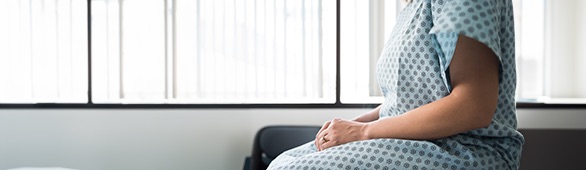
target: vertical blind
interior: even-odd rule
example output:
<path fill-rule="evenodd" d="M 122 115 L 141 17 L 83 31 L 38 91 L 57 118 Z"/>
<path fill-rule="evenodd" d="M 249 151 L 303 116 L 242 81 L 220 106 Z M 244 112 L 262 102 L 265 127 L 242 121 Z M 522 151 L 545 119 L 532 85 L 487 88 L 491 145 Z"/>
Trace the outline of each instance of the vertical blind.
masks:
<path fill-rule="evenodd" d="M 0 47 L 0 103 L 35 103 L 52 102 L 83 103 L 87 102 L 87 35 L 86 2 L 78 0 L 0 0 L 0 7 Z"/>
<path fill-rule="evenodd" d="M 92 61 L 94 102 L 151 103 L 298 103 L 335 103 L 335 0 L 92 0 Z"/>

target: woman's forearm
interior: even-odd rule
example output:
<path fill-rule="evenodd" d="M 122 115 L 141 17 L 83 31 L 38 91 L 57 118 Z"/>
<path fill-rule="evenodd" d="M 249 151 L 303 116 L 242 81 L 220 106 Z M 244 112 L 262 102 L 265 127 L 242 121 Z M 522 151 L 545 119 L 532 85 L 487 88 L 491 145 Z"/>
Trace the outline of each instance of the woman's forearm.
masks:
<path fill-rule="evenodd" d="M 467 103 L 464 99 L 453 96 L 449 96 L 429 104 L 418 108 L 401 115 L 392 117 L 386 117 L 367 124 L 365 130 L 365 134 L 367 139 L 384 138 L 394 138 L 418 140 L 428 140 L 442 138 L 486 126 L 491 122 L 485 122 L 491 118 L 483 116 L 487 114 L 469 114 L 474 113 L 475 108 L 469 107 L 463 104 Z"/>
<path fill-rule="evenodd" d="M 358 116 L 352 120 L 355 120 L 353 121 L 361 122 L 365 123 L 374 121 L 379 119 L 379 114 L 381 106 L 380 104 L 379 106 L 372 110 L 368 112 Z"/>

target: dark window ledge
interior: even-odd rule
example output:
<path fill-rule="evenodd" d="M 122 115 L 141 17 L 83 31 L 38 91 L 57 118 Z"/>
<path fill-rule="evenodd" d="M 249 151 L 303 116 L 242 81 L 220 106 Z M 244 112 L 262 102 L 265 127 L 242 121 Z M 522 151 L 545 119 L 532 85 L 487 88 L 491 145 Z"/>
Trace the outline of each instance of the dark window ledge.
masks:
<path fill-rule="evenodd" d="M 41 104 L 0 104 L 0 109 L 258 109 L 277 109 L 281 108 L 286 109 L 321 108 L 325 109 L 332 108 L 375 108 L 380 104 L 81 104 L 59 103 L 43 103 Z"/>
<path fill-rule="evenodd" d="M 295 109 L 297 108 L 302 109 L 306 108 L 317 109 L 321 108 L 326 109 L 349 108 L 374 108 L 380 105 L 375 103 L 363 104 L 285 104 L 95 104 L 73 103 L 41 103 L 39 104 L 0 104 L 0 109 L 277 109 L 281 108 L 288 109 Z M 521 109 L 586 109 L 586 104 L 552 104 L 528 102 L 518 102 L 516 106 Z"/>
<path fill-rule="evenodd" d="M 555 103 L 556 104 L 550 103 L 546 103 L 528 102 L 517 102 L 516 106 L 517 108 L 528 109 L 586 109 L 586 103 L 582 104 L 573 104 Z"/>

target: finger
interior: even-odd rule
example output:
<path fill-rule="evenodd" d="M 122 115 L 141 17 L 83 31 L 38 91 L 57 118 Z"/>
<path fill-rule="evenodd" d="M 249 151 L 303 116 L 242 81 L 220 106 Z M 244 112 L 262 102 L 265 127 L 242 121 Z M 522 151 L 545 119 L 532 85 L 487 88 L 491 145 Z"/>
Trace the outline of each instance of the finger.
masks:
<path fill-rule="evenodd" d="M 326 149 L 336 145 L 336 141 L 335 143 L 332 139 L 325 139 L 328 141 L 321 143 L 320 147 L 322 151 Z"/>
<path fill-rule="evenodd" d="M 321 136 L 316 139 L 317 140 L 317 144 L 319 144 L 315 146 L 319 149 L 317 150 L 320 151 L 324 149 L 320 146 L 324 143 L 328 141 L 324 140 L 325 139 L 327 139 L 327 137 L 326 137 L 328 133 L 327 134 L 327 130 L 325 131 L 323 131 Z"/>
<path fill-rule="evenodd" d="M 326 142 L 328 141 L 324 140 L 325 136 L 323 136 L 318 139 L 319 141 L 319 146 L 318 144 L 319 150 L 320 151 L 324 150 L 322 146 L 325 142 Z"/>
<path fill-rule="evenodd" d="M 328 128 L 331 122 L 332 121 L 328 121 L 324 123 L 324 124 L 320 129 L 316 135 L 316 138 L 318 138 L 318 136 L 319 136 L 321 132 Z"/>
<path fill-rule="evenodd" d="M 322 142 L 321 143 L 322 136 L 323 138 L 322 132 L 329 127 L 330 121 L 325 122 L 324 124 L 321 128 L 316 135 L 314 142 L 314 144 L 318 151 L 320 150 L 320 149 L 319 145 L 320 146 Z"/>
<path fill-rule="evenodd" d="M 315 146 L 318 151 L 321 151 L 322 150 L 321 146 L 325 141 L 323 140 L 325 135 L 327 135 L 327 132 L 326 134 L 324 130 L 320 136 L 316 137 L 315 141 L 313 142 L 315 142 Z"/>
<path fill-rule="evenodd" d="M 322 142 L 320 141 L 323 136 L 324 136 L 323 134 L 324 130 L 328 128 L 331 122 L 330 121 L 326 121 L 328 122 L 325 122 L 323 126 L 321 128 L 316 135 L 315 144 L 316 147 L 319 152 L 320 148 L 319 146 L 320 146 Z"/>
<path fill-rule="evenodd" d="M 319 135 L 320 141 L 320 145 L 318 145 L 320 151 L 324 150 L 333 145 L 336 145 L 334 144 L 336 143 L 332 144 L 331 140 L 335 138 L 334 136 L 328 135 L 330 131 L 334 128 L 335 124 L 339 123 L 341 120 L 340 118 L 336 118 L 331 121 L 328 122 L 328 125 L 326 129 L 320 133 L 320 137 Z"/>
<path fill-rule="evenodd" d="M 320 142 L 321 139 L 317 137 L 316 138 L 314 141 L 314 144 L 316 148 L 317 151 L 320 151 L 321 140 Z"/>

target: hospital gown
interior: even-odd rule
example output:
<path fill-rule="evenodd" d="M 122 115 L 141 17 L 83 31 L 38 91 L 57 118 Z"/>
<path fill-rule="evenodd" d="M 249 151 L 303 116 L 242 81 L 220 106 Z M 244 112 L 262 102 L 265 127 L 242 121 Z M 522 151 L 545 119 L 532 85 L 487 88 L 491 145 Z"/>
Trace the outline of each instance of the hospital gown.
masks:
<path fill-rule="evenodd" d="M 317 152 L 313 141 L 287 151 L 280 155 L 270 164 L 269 169 L 495 169 L 518 169 L 523 137 L 516 129 L 517 125 L 514 96 L 516 85 L 514 30 L 512 4 L 511 0 L 413 0 L 399 14 L 396 25 L 387 41 L 377 64 L 377 79 L 385 99 L 380 111 L 379 117 L 396 116 L 449 95 L 451 88 L 448 69 L 455 49 L 458 35 L 470 37 L 486 45 L 494 52 L 500 61 L 499 72 L 499 91 L 497 108 L 491 123 L 488 127 L 469 131 L 437 140 L 410 140 L 385 138 L 350 142 Z"/>

